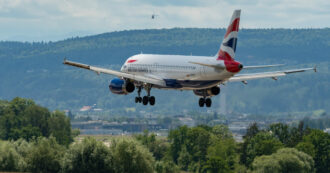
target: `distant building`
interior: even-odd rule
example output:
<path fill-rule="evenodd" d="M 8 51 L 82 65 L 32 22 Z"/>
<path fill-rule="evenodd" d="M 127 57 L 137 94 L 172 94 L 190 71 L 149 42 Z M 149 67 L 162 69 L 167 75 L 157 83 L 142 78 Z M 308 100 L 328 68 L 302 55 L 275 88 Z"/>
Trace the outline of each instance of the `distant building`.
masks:
<path fill-rule="evenodd" d="M 186 117 L 182 118 L 179 118 L 180 124 L 185 125 L 189 126 L 187 127 L 191 127 L 195 126 L 195 121 L 191 118 Z"/>
<path fill-rule="evenodd" d="M 89 111 L 93 108 L 90 106 L 83 106 L 79 111 L 83 112 L 88 111 Z"/>

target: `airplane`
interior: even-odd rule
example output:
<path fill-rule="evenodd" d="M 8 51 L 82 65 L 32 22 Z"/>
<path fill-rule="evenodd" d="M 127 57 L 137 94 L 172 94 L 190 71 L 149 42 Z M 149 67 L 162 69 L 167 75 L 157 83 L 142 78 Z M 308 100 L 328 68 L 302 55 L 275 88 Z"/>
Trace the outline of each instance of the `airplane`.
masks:
<path fill-rule="evenodd" d="M 155 19 L 157 17 L 155 16 L 159 16 L 153 13 L 151 16 L 151 19 Z"/>
<path fill-rule="evenodd" d="M 112 70 L 89 65 L 82 64 L 64 59 L 64 64 L 81 68 L 93 71 L 99 74 L 102 73 L 117 76 L 110 81 L 109 88 L 112 93 L 122 95 L 127 95 L 137 89 L 137 95 L 134 102 L 139 103 L 154 105 L 156 100 L 154 96 L 151 96 L 151 88 L 162 89 L 185 90 L 192 90 L 194 94 L 200 97 L 198 103 L 199 107 L 211 107 L 212 103 L 211 97 L 218 95 L 220 92 L 220 84 L 225 84 L 231 82 L 240 81 L 247 85 L 247 80 L 266 78 L 270 78 L 275 80 L 279 77 L 289 74 L 313 70 L 316 72 L 316 66 L 313 68 L 306 68 L 267 72 L 256 73 L 238 74 L 242 69 L 254 69 L 280 66 L 282 64 L 254 66 L 246 66 L 235 60 L 235 56 L 239 26 L 241 10 L 235 10 L 229 24 L 219 50 L 214 57 L 198 56 L 168 55 L 148 54 L 138 54 L 128 58 L 119 71 Z M 146 91 L 146 95 L 141 97 L 142 88 Z"/>

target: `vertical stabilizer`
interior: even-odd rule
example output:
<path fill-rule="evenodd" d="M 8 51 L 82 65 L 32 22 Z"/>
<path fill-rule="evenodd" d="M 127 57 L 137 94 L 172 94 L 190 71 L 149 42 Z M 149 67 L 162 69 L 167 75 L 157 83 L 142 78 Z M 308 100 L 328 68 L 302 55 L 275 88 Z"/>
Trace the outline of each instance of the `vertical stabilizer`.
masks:
<path fill-rule="evenodd" d="M 235 10 L 233 14 L 230 22 L 223 40 L 219 50 L 216 56 L 217 56 L 217 60 L 230 60 L 228 61 L 234 60 L 235 56 L 236 47 L 237 43 L 237 39 L 239 28 L 240 16 L 241 10 Z"/>

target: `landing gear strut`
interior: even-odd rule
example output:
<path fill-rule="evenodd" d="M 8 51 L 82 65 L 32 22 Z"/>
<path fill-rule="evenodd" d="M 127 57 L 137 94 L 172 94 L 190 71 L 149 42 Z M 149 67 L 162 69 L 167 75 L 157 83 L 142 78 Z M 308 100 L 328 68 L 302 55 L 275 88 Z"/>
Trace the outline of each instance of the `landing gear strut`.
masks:
<path fill-rule="evenodd" d="M 142 97 L 140 96 L 141 94 L 142 86 L 139 86 L 138 89 L 138 95 L 139 96 L 135 97 L 135 103 L 141 103 L 142 101 Z"/>
<path fill-rule="evenodd" d="M 148 95 L 143 97 L 143 98 L 140 96 L 142 88 L 142 86 L 139 86 L 138 89 L 138 97 L 135 98 L 135 102 L 137 103 L 141 103 L 142 101 L 143 105 L 147 105 L 148 103 L 152 106 L 155 105 L 155 101 L 156 101 L 154 96 L 150 96 L 150 92 L 152 87 L 152 85 L 148 85 L 150 84 L 144 86 L 145 91 L 146 89 L 147 94 Z"/>

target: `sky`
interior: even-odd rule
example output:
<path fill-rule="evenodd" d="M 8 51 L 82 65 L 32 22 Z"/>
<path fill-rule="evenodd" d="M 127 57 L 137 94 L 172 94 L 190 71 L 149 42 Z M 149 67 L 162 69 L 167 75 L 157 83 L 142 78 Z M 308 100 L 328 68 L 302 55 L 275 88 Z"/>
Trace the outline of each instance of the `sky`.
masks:
<path fill-rule="evenodd" d="M 187 27 L 200 28 L 226 28 L 234 9 L 242 9 L 240 28 L 323 28 L 330 27 L 330 0 L 0 0 L 0 40 L 5 41 L 56 41 L 79 36 L 79 37 L 116 31 L 139 29 L 152 29 L 171 28 L 178 27 L 183 28 Z M 151 14 L 156 14 L 155 19 L 151 19 Z"/>

